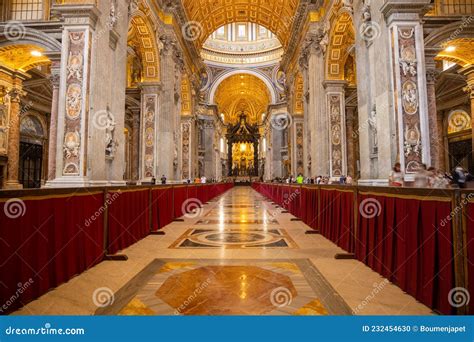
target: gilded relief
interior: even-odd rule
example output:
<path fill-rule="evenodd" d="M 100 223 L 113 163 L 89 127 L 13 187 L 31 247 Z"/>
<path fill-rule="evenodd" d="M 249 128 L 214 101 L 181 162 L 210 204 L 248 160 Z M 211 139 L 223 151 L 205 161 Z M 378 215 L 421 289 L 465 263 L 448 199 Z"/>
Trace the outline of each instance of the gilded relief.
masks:
<path fill-rule="evenodd" d="M 342 170 L 342 131 L 341 94 L 330 94 L 329 97 L 330 123 L 331 131 L 330 129 L 331 143 L 331 162 L 332 176 L 341 176 L 343 171 Z"/>

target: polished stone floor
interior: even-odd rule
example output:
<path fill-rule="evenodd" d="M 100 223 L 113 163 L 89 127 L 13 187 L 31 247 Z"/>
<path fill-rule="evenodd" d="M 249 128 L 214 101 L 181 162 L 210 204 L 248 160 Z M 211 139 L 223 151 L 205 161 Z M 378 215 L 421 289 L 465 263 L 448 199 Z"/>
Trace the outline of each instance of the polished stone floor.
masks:
<path fill-rule="evenodd" d="M 366 315 L 429 315 L 430 310 L 358 261 L 333 259 L 342 250 L 321 236 L 304 234 L 307 228 L 302 222 L 292 221 L 292 215 L 283 212 L 249 187 L 236 187 L 203 207 L 203 210 L 181 222 L 174 222 L 165 228 L 166 236 L 150 236 L 121 252 L 129 257 L 128 261 L 105 261 L 24 307 L 15 314 L 58 315 L 102 315 L 106 314 L 133 315 L 343 315 L 349 314 Z"/>

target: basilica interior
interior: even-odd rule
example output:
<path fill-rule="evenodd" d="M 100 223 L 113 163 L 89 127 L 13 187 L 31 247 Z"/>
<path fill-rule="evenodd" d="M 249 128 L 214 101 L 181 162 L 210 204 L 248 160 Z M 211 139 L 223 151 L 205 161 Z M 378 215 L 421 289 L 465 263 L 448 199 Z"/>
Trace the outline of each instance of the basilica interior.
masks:
<path fill-rule="evenodd" d="M 118 315 L 340 315 L 473 314 L 468 295 L 474 291 L 474 206 L 469 188 L 474 176 L 474 0 L 5 0 L 0 5 L 0 194 L 0 257 L 0 313 L 27 315 L 51 314 Z M 427 168 L 437 180 L 419 183 Z M 403 186 L 394 187 L 394 172 Z M 455 177 L 461 168 L 466 182 Z"/>

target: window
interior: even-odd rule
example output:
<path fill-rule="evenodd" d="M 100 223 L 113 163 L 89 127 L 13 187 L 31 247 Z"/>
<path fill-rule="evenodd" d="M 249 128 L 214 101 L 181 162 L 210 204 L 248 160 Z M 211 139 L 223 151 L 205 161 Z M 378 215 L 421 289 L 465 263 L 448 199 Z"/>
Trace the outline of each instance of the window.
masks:
<path fill-rule="evenodd" d="M 43 0 L 12 0 L 11 7 L 11 20 L 43 20 Z"/>

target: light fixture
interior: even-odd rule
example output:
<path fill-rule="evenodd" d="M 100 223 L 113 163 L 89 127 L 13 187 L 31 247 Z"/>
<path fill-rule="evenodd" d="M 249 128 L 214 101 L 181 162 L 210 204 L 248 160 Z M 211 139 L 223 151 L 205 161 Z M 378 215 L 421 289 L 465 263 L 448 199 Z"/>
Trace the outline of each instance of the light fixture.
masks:
<path fill-rule="evenodd" d="M 30 52 L 32 56 L 36 57 L 40 57 L 44 55 L 39 51 L 37 50 L 33 50 Z"/>
<path fill-rule="evenodd" d="M 456 47 L 454 46 L 449 46 L 445 48 L 446 52 L 454 52 L 456 49 Z"/>

